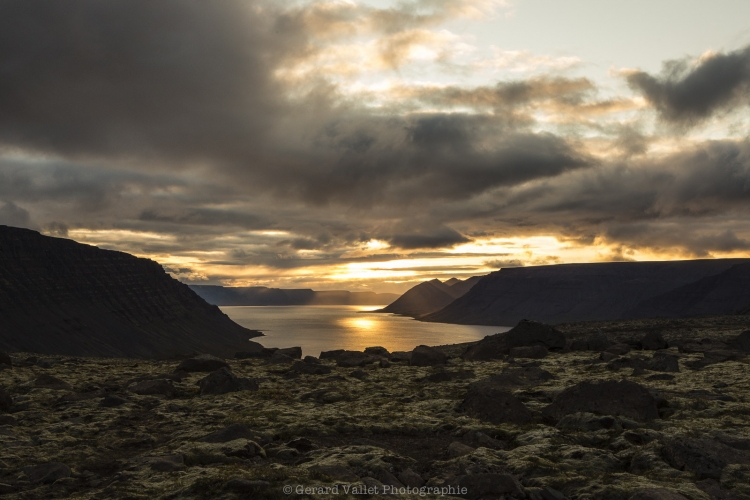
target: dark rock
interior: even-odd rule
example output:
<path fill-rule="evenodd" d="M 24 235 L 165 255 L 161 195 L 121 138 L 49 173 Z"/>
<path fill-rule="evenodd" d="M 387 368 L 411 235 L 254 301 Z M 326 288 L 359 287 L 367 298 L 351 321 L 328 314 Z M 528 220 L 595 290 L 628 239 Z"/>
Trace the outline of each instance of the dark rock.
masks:
<path fill-rule="evenodd" d="M 360 369 L 350 372 L 349 376 L 360 380 L 363 380 L 369 377 L 368 373 Z"/>
<path fill-rule="evenodd" d="M 648 369 L 648 362 L 646 359 L 639 357 L 635 356 L 633 357 L 619 357 L 607 363 L 607 368 L 611 370 L 616 371 L 627 368 L 634 369 Z"/>
<path fill-rule="evenodd" d="M 629 353 L 633 349 L 627 344 L 623 343 L 619 343 L 610 346 L 604 350 L 607 352 L 613 354 L 617 356 L 621 356 Z"/>
<path fill-rule="evenodd" d="M 156 380 L 145 380 L 138 383 L 131 387 L 130 391 L 136 394 L 143 395 L 163 395 L 167 397 L 174 397 L 177 392 L 171 381 L 161 379 Z"/>
<path fill-rule="evenodd" d="M 747 500 L 748 496 L 742 494 L 736 491 L 724 489 L 715 479 L 705 479 L 694 484 L 709 496 L 711 500 Z"/>
<path fill-rule="evenodd" d="M 441 351 L 435 348 L 424 345 L 421 345 L 414 348 L 411 355 L 409 363 L 412 366 L 431 366 L 444 365 L 447 361 L 446 355 Z"/>
<path fill-rule="evenodd" d="M 724 350 L 718 350 L 716 351 L 704 351 L 703 354 L 704 358 L 696 361 L 689 361 L 685 363 L 690 369 L 700 369 L 710 365 L 718 363 L 742 359 L 747 356 L 743 352 Z"/>
<path fill-rule="evenodd" d="M 10 410 L 13 405 L 13 400 L 10 394 L 4 389 L 0 386 L 0 412 L 5 412 L 6 414 Z"/>
<path fill-rule="evenodd" d="M 9 415 L 0 415 L 0 425 L 7 425 L 14 426 L 18 424 L 18 423 L 17 419 Z M 0 405 L 2 405 L 2 396 L 0 396 Z M 0 406 L 0 412 L 5 410 L 3 410 Z"/>
<path fill-rule="evenodd" d="M 378 357 L 374 356 L 357 351 L 342 351 L 336 355 L 335 358 L 337 366 L 350 368 L 355 367 L 360 367 L 377 362 L 381 359 Z M 321 354 L 321 360 L 322 358 L 322 352 Z"/>
<path fill-rule="evenodd" d="M 367 489 L 367 493 L 383 494 L 385 491 L 384 485 L 376 479 L 368 476 L 361 478 L 361 482 Z"/>
<path fill-rule="evenodd" d="M 469 390 L 460 406 L 469 414 L 481 420 L 497 424 L 506 422 L 517 424 L 529 423 L 533 417 L 532 412 L 518 399 L 505 389 L 507 388 L 490 378 L 469 385 Z"/>
<path fill-rule="evenodd" d="M 395 488 L 403 488 L 404 486 L 393 474 L 384 468 L 380 468 L 374 472 L 377 480 L 381 482 L 384 485 L 389 486 Z"/>
<path fill-rule="evenodd" d="M 251 351 L 242 351 L 234 353 L 234 358 L 239 360 L 246 359 L 268 358 L 272 355 L 275 350 L 271 350 L 264 348 L 260 349 Z"/>
<path fill-rule="evenodd" d="M 183 361 L 176 367 L 175 371 L 181 370 L 189 373 L 196 372 L 212 372 L 221 368 L 229 366 L 226 361 L 215 356 L 203 354 Z"/>
<path fill-rule="evenodd" d="M 750 353 L 750 329 L 741 333 L 736 337 L 730 341 L 729 345 L 734 348 L 746 353 Z"/>
<path fill-rule="evenodd" d="M 523 346 L 519 347 L 514 347 L 509 350 L 509 357 L 519 358 L 542 359 L 548 355 L 548 349 L 543 346 Z"/>
<path fill-rule="evenodd" d="M 379 356 L 387 358 L 390 357 L 389 351 L 383 347 L 377 346 L 372 347 L 368 347 L 364 349 L 364 353 L 375 356 Z"/>
<path fill-rule="evenodd" d="M 679 364 L 677 356 L 671 354 L 656 352 L 658 353 L 654 353 L 653 357 L 648 363 L 647 367 L 649 370 L 663 372 L 679 372 Z"/>
<path fill-rule="evenodd" d="M 117 407 L 130 402 L 130 401 L 124 398 L 114 395 L 108 395 L 102 399 L 99 403 L 100 407 L 108 408 Z"/>
<path fill-rule="evenodd" d="M 557 429 L 565 431 L 572 431 L 593 432 L 601 430 L 621 430 L 621 427 L 615 418 L 611 416 L 600 416 L 589 413 L 581 412 L 564 415 L 556 424 Z"/>
<path fill-rule="evenodd" d="M 55 377 L 47 374 L 43 374 L 38 377 L 35 381 L 34 386 L 37 388 L 44 388 L 56 390 L 72 390 L 71 385 L 66 382 Z"/>
<path fill-rule="evenodd" d="M 232 478 L 224 483 L 224 489 L 240 493 L 253 494 L 266 490 L 270 487 L 270 483 L 268 481 L 260 480 L 250 480 L 242 478 Z"/>
<path fill-rule="evenodd" d="M 291 347 L 289 348 L 285 348 L 279 349 L 275 352 L 288 356 L 293 359 L 302 359 L 302 347 Z"/>
<path fill-rule="evenodd" d="M 545 487 L 540 493 L 543 500 L 567 500 L 567 498 L 559 491 L 555 489 L 549 487 Z"/>
<path fill-rule="evenodd" d="M 303 360 L 303 362 L 310 364 L 319 365 L 321 364 L 320 360 L 317 358 L 313 356 L 305 356 Z"/>
<path fill-rule="evenodd" d="M 390 354 L 389 360 L 393 362 L 409 362 L 411 357 L 411 352 L 401 351 L 396 351 Z"/>
<path fill-rule="evenodd" d="M 617 355 L 614 354 L 609 352 L 604 351 L 602 352 L 601 352 L 599 356 L 599 360 L 606 362 L 612 361 L 613 360 L 617 358 Z"/>
<path fill-rule="evenodd" d="M 390 368 L 391 366 L 391 362 L 385 359 L 381 359 L 378 363 L 379 367 L 382 368 Z"/>
<path fill-rule="evenodd" d="M 398 480 L 405 486 L 412 488 L 420 488 L 424 486 L 425 482 L 423 478 L 409 468 L 407 468 L 398 475 Z"/>
<path fill-rule="evenodd" d="M 453 441 L 447 448 L 447 453 L 450 458 L 455 458 L 473 453 L 475 449 L 462 443 L 457 441 Z"/>
<path fill-rule="evenodd" d="M 0 363 L 0 371 L 9 370 L 13 369 L 12 368 L 12 366 L 4 363 Z"/>
<path fill-rule="evenodd" d="M 663 337 L 661 333 L 653 331 L 647 333 L 640 341 L 642 349 L 647 350 L 657 350 L 664 349 L 668 348 L 668 344 Z"/>
<path fill-rule="evenodd" d="M 286 446 L 295 449 L 300 452 L 304 453 L 308 452 L 317 448 L 317 447 L 312 441 L 308 439 L 303 437 L 299 437 L 292 440 L 286 443 Z"/>
<path fill-rule="evenodd" d="M 249 379 L 236 377 L 228 368 L 224 367 L 211 373 L 197 383 L 200 387 L 200 395 L 219 395 L 232 392 L 247 391 L 257 391 L 259 387 L 256 381 Z"/>
<path fill-rule="evenodd" d="M 552 404 L 543 409 L 543 416 L 547 419 L 557 421 L 567 414 L 578 412 L 586 412 L 598 414 L 622 416 L 641 421 L 653 420 L 659 417 L 656 398 L 644 387 L 631 381 L 624 380 L 619 382 L 609 381 L 596 383 L 588 382 L 582 382 L 566 389 L 557 396 Z"/>
<path fill-rule="evenodd" d="M 306 361 L 297 361 L 290 367 L 289 372 L 291 373 L 313 375 L 322 375 L 329 374 L 333 371 L 330 367 L 323 365 L 318 362 L 318 364 L 311 363 Z"/>
<path fill-rule="evenodd" d="M 347 482 L 354 482 L 359 480 L 359 476 L 353 473 L 349 468 L 339 465 L 316 465 L 309 467 L 310 471 L 319 473 L 331 477 L 332 479 Z"/>
<path fill-rule="evenodd" d="M 661 380 L 673 380 L 676 376 L 665 373 L 659 373 L 661 374 L 656 374 L 648 376 L 646 380 L 654 381 Z"/>
<path fill-rule="evenodd" d="M 465 488 L 467 493 L 461 497 L 472 499 L 497 498 L 501 495 L 509 495 L 513 498 L 525 498 L 524 489 L 515 477 L 509 474 L 480 473 L 458 477 L 458 484 L 459 488 Z"/>
<path fill-rule="evenodd" d="M 321 352 L 319 357 L 321 360 L 325 359 L 329 359 L 336 360 L 338 356 L 348 351 L 346 351 L 342 349 L 326 351 Z"/>
<path fill-rule="evenodd" d="M 724 467 L 729 464 L 750 464 L 750 452 L 736 449 L 719 442 L 709 439 L 683 438 L 669 441 L 664 445 L 664 454 L 668 464 L 679 470 L 687 470 L 693 473 L 700 479 L 710 478 L 718 480 Z"/>
<path fill-rule="evenodd" d="M 22 467 L 22 469 L 31 483 L 51 484 L 52 483 L 59 479 L 66 478 L 71 476 L 71 470 L 66 464 L 58 462 L 52 462 L 41 465 Z"/>
<path fill-rule="evenodd" d="M 4 365 L 12 366 L 12 359 L 10 355 L 4 352 L 0 351 L 0 364 L 6 364 Z"/>
<path fill-rule="evenodd" d="M 424 378 L 425 381 L 436 383 L 445 382 L 458 379 L 470 379 L 475 377 L 474 371 L 468 370 L 448 371 L 440 370 L 429 375 Z"/>
<path fill-rule="evenodd" d="M 184 458 L 183 454 L 172 455 L 159 457 L 155 457 L 149 460 L 151 470 L 158 472 L 173 472 L 183 470 L 185 469 Z"/>
<path fill-rule="evenodd" d="M 612 345 L 612 341 L 608 339 L 606 335 L 601 332 L 598 332 L 588 337 L 573 340 L 570 345 L 570 350 L 575 351 L 582 351 L 586 350 L 595 351 L 603 351 Z"/>
<path fill-rule="evenodd" d="M 274 365 L 277 364 L 290 364 L 295 362 L 295 358 L 282 353 L 278 350 L 272 354 L 268 359 L 268 364 Z"/>
<path fill-rule="evenodd" d="M 719 442 L 726 445 L 736 449 L 741 450 L 750 451 L 750 438 L 745 438 L 719 431 L 716 431 L 711 434 L 714 439 Z"/>
<path fill-rule="evenodd" d="M 638 491 L 629 497 L 628 500 L 688 500 L 686 497 L 672 490 L 661 488 L 646 488 Z"/>
<path fill-rule="evenodd" d="M 197 440 L 198 442 L 217 443 L 223 443 L 239 439 L 256 440 L 256 434 L 248 428 L 245 424 L 237 423 L 230 425 L 227 427 L 209 434 Z"/>
<path fill-rule="evenodd" d="M 509 331 L 489 336 L 469 347 L 462 356 L 466 360 L 475 361 L 501 359 L 514 347 L 535 346 L 542 346 L 550 350 L 559 350 L 564 348 L 566 343 L 565 335 L 553 327 L 545 324 L 527 320 L 521 320 L 518 325 Z"/>

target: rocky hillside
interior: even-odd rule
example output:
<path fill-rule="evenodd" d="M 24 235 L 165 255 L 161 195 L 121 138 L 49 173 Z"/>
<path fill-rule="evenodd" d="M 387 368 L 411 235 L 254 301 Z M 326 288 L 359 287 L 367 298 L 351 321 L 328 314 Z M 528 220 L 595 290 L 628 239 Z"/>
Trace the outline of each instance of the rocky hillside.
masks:
<path fill-rule="evenodd" d="M 377 305 L 389 303 L 396 299 L 398 295 L 389 293 L 353 292 L 343 290 L 323 291 L 315 291 L 311 289 L 283 289 L 258 286 L 254 287 L 225 287 L 213 285 L 190 285 L 191 289 L 209 303 L 221 306 L 244 306 L 331 305 Z"/>
<path fill-rule="evenodd" d="M 120 252 L 104 250 L 65 239 L 48 237 L 31 230 L 0 226 L 0 350 L 79 356 L 104 356 L 162 358 L 199 352 L 223 354 L 260 349 L 260 345 L 247 339 L 262 334 L 241 327 L 232 321 L 215 306 L 208 304 L 185 285 L 170 277 L 158 263 Z"/>
<path fill-rule="evenodd" d="M 747 282 L 733 277 L 744 271 L 743 267 L 732 269 L 734 265 L 750 263 L 749 259 L 702 260 L 659 262 L 627 262 L 560 265 L 504 269 L 494 272 L 480 280 L 468 293 L 438 311 L 420 318 L 426 321 L 466 324 L 501 325 L 512 325 L 525 318 L 550 323 L 596 320 L 611 320 L 639 315 L 650 316 L 669 315 L 684 316 L 696 314 L 720 314 L 729 311 L 713 309 L 719 306 L 725 293 L 731 294 L 742 288 L 742 297 L 747 297 Z M 682 299 L 694 300 L 697 308 Z M 663 295 L 675 290 L 675 295 Z M 700 281 L 713 276 L 713 280 Z"/>
<path fill-rule="evenodd" d="M 441 309 L 468 292 L 481 277 L 473 277 L 463 281 L 453 278 L 445 282 L 435 279 L 418 284 L 410 289 L 397 299 L 379 312 L 390 313 L 414 317 L 418 317 Z"/>

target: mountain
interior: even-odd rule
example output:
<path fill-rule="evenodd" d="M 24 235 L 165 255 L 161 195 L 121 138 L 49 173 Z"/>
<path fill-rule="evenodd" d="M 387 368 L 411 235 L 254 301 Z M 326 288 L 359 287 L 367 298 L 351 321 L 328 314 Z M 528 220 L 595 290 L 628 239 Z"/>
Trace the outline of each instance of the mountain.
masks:
<path fill-rule="evenodd" d="M 643 302 L 689 284 L 693 285 L 700 280 L 723 273 L 736 265 L 750 263 L 750 259 L 717 259 L 709 260 L 654 262 L 624 262 L 558 265 L 503 269 L 485 276 L 474 285 L 469 292 L 437 311 L 419 318 L 425 321 L 465 324 L 514 325 L 522 319 L 551 323 L 594 320 L 610 320 L 628 317 Z"/>
<path fill-rule="evenodd" d="M 399 296 L 395 294 L 367 292 L 353 292 L 337 290 L 333 291 L 316 291 L 309 289 L 283 289 L 263 287 L 226 287 L 210 285 L 190 285 L 191 289 L 210 304 L 221 306 L 263 306 L 276 305 L 280 306 L 291 305 L 376 305 L 389 303 Z"/>
<path fill-rule="evenodd" d="M 417 317 L 436 311 L 446 306 L 466 293 L 482 277 L 472 277 L 462 281 L 453 277 L 445 282 L 435 279 L 421 283 L 411 288 L 396 300 L 378 312 L 382 312 Z"/>
<path fill-rule="evenodd" d="M 654 297 L 643 301 L 632 309 L 624 313 L 624 318 L 637 318 L 654 317 L 677 318 L 692 316 L 742 313 L 750 301 L 750 263 L 735 265 L 723 272 L 716 275 L 709 276 Z"/>
<path fill-rule="evenodd" d="M 207 303 L 183 284 L 169 276 L 158 263 L 121 252 L 105 250 L 66 239 L 48 237 L 31 230 L 0 226 L 0 350 L 23 351 L 54 355 L 162 358 L 191 354 L 195 352 L 229 356 L 238 351 L 260 350 L 261 345 L 248 339 L 263 334 L 238 326 L 215 306 Z"/>

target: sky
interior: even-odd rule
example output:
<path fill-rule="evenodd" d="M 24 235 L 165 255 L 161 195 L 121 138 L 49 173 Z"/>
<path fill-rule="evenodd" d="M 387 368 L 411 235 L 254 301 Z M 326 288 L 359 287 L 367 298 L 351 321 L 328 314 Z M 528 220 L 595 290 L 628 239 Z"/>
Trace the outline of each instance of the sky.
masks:
<path fill-rule="evenodd" d="M 0 222 L 154 259 L 184 283 L 401 292 L 425 279 L 478 276 L 501 268 L 575 262 L 750 257 L 750 1 L 696 1 L 492 0 L 330 1 L 74 0 L 63 2 L 8 0 L 0 2 Z"/>

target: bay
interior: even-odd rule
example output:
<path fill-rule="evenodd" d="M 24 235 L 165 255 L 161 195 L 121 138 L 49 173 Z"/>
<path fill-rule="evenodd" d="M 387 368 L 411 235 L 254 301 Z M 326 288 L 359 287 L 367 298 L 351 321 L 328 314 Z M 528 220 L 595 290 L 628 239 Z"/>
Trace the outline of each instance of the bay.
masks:
<path fill-rule="evenodd" d="M 265 336 L 251 339 L 267 347 L 302 347 L 303 355 L 319 356 L 320 352 L 337 349 L 356 350 L 360 351 L 369 346 L 381 346 L 391 351 L 409 351 L 418 345 L 443 345 L 481 340 L 484 336 L 506 331 L 511 327 L 466 325 L 420 322 L 411 318 L 389 314 L 371 312 L 385 306 L 224 306 L 220 309 L 237 323 L 247 328 L 263 331 Z"/>

